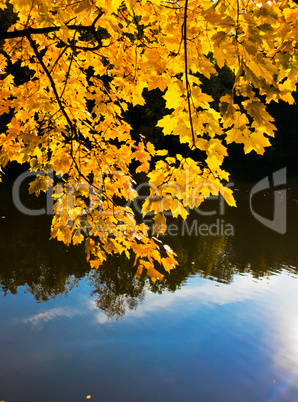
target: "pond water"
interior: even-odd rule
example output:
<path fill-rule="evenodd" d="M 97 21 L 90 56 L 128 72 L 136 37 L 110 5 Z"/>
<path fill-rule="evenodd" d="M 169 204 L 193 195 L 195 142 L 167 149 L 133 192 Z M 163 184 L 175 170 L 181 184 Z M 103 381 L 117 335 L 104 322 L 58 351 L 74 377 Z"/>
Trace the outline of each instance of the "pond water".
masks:
<path fill-rule="evenodd" d="M 11 200 L 11 183 L 6 182 L 0 185 L 0 253 L 0 400 L 7 402 L 80 402 L 91 396 L 91 401 L 267 401 L 298 401 L 298 251 L 297 247 L 298 191 L 297 173 L 291 164 L 287 166 L 286 200 L 287 216 L 286 234 L 280 234 L 263 225 L 253 215 L 249 207 L 249 200 L 253 186 L 260 180 L 285 166 L 282 162 L 275 165 L 267 161 L 261 170 L 243 166 L 232 173 L 238 208 L 223 208 L 216 199 L 209 201 L 202 210 L 216 212 L 211 216 L 193 213 L 188 227 L 182 225 L 176 235 L 164 237 L 164 241 L 174 247 L 180 258 L 180 267 L 161 282 L 152 283 L 145 278 L 137 279 L 133 274 L 130 263 L 124 259 L 113 258 L 99 271 L 90 270 L 80 247 L 68 249 L 55 241 L 49 241 L 49 216 L 29 217 L 16 211 Z M 255 212 L 269 219 L 273 218 L 274 194 L 272 189 L 255 194 L 252 206 Z M 202 224 L 212 227 L 212 234 L 198 233 Z M 282 199 L 278 197 L 277 208 L 284 206 Z M 223 233 L 228 224 L 234 233 Z M 32 198 L 32 205 L 39 202 Z"/>

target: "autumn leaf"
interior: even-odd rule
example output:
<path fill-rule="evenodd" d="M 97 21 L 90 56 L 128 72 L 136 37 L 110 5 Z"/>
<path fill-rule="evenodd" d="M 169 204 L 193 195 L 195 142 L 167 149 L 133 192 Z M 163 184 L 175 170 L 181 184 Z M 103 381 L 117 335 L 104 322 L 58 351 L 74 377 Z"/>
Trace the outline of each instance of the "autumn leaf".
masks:
<path fill-rule="evenodd" d="M 154 236 L 166 232 L 166 211 L 173 217 L 187 219 L 190 209 L 200 205 L 209 196 L 221 194 L 229 205 L 235 206 L 232 190 L 221 185 L 230 175 L 222 168 L 231 143 L 242 144 L 245 153 L 254 151 L 260 155 L 264 153 L 276 131 L 269 105 L 281 101 L 293 104 L 298 79 L 297 26 L 298 11 L 291 2 L 243 2 L 223 0 L 219 2 L 167 2 L 158 0 L 42 1 L 32 7 L 32 0 L 0 0 L 0 13 L 14 13 L 15 18 L 6 32 L 0 32 L 1 43 L 0 66 L 1 74 L 0 113 L 5 119 L 0 136 L 0 170 L 12 162 L 23 164 L 36 176 L 29 186 L 29 193 L 37 195 L 46 191 L 53 204 L 51 237 L 68 245 L 84 243 L 87 259 L 92 267 L 99 268 L 110 254 L 122 254 L 134 259 L 138 277 L 145 272 L 155 281 L 163 279 L 158 267 L 170 272 L 177 264 L 172 251 Z M 223 87 L 223 93 L 211 96 L 210 88 L 224 70 L 231 82 Z M 144 218 L 152 219 L 152 226 L 140 222 L 140 209 Z M 147 127 L 147 119 L 157 122 L 156 127 Z"/>
<path fill-rule="evenodd" d="M 29 192 L 30 194 L 34 193 L 38 196 L 40 193 L 40 191 L 46 192 L 48 188 L 48 178 L 44 176 L 38 176 L 35 180 L 30 183 L 29 188 Z"/>
<path fill-rule="evenodd" d="M 168 151 L 164 149 L 165 150 L 157 150 L 156 153 L 157 156 L 164 156 L 168 154 Z"/>
<path fill-rule="evenodd" d="M 147 149 L 152 156 L 154 156 L 156 152 L 155 149 L 154 145 L 150 142 L 149 141 L 146 145 Z"/>
<path fill-rule="evenodd" d="M 166 231 L 167 226 L 166 225 L 166 220 L 165 216 L 161 213 L 157 213 L 154 218 L 155 224 L 153 228 L 153 234 L 157 234 L 162 233 L 163 235 Z"/>

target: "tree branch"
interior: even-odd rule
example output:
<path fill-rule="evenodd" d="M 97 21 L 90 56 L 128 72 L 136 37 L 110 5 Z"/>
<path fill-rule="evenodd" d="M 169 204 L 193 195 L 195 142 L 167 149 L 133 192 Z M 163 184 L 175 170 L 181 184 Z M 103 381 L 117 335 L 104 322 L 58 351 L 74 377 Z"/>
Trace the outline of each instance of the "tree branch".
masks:
<path fill-rule="evenodd" d="M 58 26 L 54 26 L 56 27 L 34 28 L 28 28 L 21 30 L 17 30 L 9 32 L 0 32 L 0 40 L 7 39 L 26 37 L 33 35 L 40 34 L 46 34 L 59 31 L 62 28 Z M 100 38 L 96 35 L 94 21 L 93 24 L 89 26 L 71 25 L 66 25 L 69 30 L 74 30 L 79 32 L 84 31 L 91 31 L 98 41 L 100 42 Z M 103 13 L 101 13 L 96 17 L 95 22 L 101 17 Z"/>
<path fill-rule="evenodd" d="M 192 139 L 192 143 L 193 141 L 192 147 L 196 147 L 195 141 L 195 137 L 192 118 L 191 113 L 191 105 L 190 100 L 191 94 L 191 90 L 188 78 L 188 67 L 187 46 L 187 14 L 188 0 L 186 0 L 185 5 L 184 13 L 183 32 L 184 51 L 185 73 L 185 79 L 186 85 L 187 99 L 189 116 L 191 129 Z"/>
<path fill-rule="evenodd" d="M 64 106 L 63 106 L 60 98 L 58 93 L 53 79 L 48 69 L 44 63 L 42 57 L 39 52 L 37 46 L 34 41 L 31 37 L 30 34 L 27 34 L 27 38 L 39 62 L 47 76 L 49 80 L 56 99 L 60 109 L 67 121 L 67 122 L 72 130 L 74 129 L 73 125 L 68 115 L 65 110 Z"/>

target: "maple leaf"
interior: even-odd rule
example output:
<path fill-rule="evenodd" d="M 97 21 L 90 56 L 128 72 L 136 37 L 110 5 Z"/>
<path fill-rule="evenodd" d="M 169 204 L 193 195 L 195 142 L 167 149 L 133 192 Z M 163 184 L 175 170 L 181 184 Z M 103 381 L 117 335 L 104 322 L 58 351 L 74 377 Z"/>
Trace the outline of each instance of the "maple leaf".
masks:
<path fill-rule="evenodd" d="M 154 218 L 155 224 L 153 228 L 153 234 L 157 234 L 162 233 L 163 235 L 166 231 L 166 220 L 165 216 L 161 213 L 157 213 Z"/>
<path fill-rule="evenodd" d="M 48 183 L 48 178 L 44 176 L 38 176 L 35 180 L 30 183 L 29 188 L 29 192 L 30 194 L 34 193 L 38 196 L 40 193 L 40 191 L 46 192 L 48 188 L 49 182 Z"/>
<path fill-rule="evenodd" d="M 280 100 L 293 104 L 298 77 L 297 50 L 294 39 L 298 37 L 297 23 L 298 12 L 293 3 L 243 2 L 240 8 L 237 0 L 210 1 L 169 3 L 159 0 L 116 0 L 40 1 L 32 7 L 32 0 L 0 0 L 0 12 L 12 9 L 16 18 L 6 32 L 0 32 L 2 51 L 0 55 L 1 84 L 0 91 L 0 113 L 5 114 L 9 121 L 3 125 L 0 137 L 0 169 L 12 161 L 27 163 L 31 172 L 44 171 L 29 184 L 29 192 L 37 195 L 52 189 L 54 205 L 51 236 L 67 244 L 85 243 L 86 257 L 92 267 L 97 268 L 106 261 L 107 254 L 124 254 L 129 258 L 135 253 L 138 277 L 145 272 L 155 281 L 164 277 L 158 271 L 157 266 L 169 272 L 177 263 L 171 250 L 161 245 L 147 225 L 138 223 L 138 216 L 133 205 L 143 193 L 137 189 L 141 179 L 147 187 L 142 209 L 143 216 L 149 213 L 153 219 L 154 233 L 166 233 L 165 210 L 175 217 L 187 218 L 189 209 L 199 205 L 209 196 L 221 193 L 229 205 L 235 206 L 232 190 L 223 188 L 221 181 L 228 180 L 228 172 L 222 169 L 230 142 L 243 144 L 245 153 L 253 151 L 262 155 L 277 130 L 267 105 Z M 161 93 L 166 106 L 157 125 L 165 136 L 174 135 L 177 149 L 165 149 L 167 143 L 154 134 L 153 140 L 141 116 L 148 113 L 145 94 L 152 90 Z M 231 90 L 221 96 L 218 107 L 213 107 L 217 102 L 206 89 L 214 77 L 218 77 L 221 68 L 228 69 L 232 78 Z M 64 182 L 53 186 L 53 180 L 47 176 L 50 171 Z M 196 160 L 189 157 L 190 152 L 202 156 Z M 133 117 L 135 111 L 139 111 L 137 124 Z M 140 126 L 144 134 L 138 135 Z"/>

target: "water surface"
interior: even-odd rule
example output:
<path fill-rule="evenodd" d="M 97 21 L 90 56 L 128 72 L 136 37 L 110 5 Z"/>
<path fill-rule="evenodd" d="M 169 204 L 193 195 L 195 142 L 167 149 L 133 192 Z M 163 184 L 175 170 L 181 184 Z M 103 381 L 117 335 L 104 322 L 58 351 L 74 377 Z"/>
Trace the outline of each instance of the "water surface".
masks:
<path fill-rule="evenodd" d="M 192 213 L 192 222 L 212 224 L 219 218 L 221 223 L 234 225 L 235 235 L 197 236 L 168 236 L 163 239 L 176 249 L 180 257 L 180 267 L 161 282 L 152 283 L 146 278 L 137 279 L 128 260 L 114 257 L 99 271 L 90 270 L 79 247 L 68 249 L 54 241 L 48 241 L 50 221 L 48 217 L 29 217 L 16 212 L 11 201 L 10 183 L 2 183 L 0 205 L 2 218 L 0 222 L 0 399 L 9 402 L 29 401 L 34 402 L 84 401 L 89 394 L 94 401 L 296 401 L 298 393 L 298 253 L 296 245 L 298 192 L 296 176 L 288 168 L 287 193 L 287 233 L 282 235 L 263 226 L 249 212 L 249 193 L 254 184 L 272 171 L 272 167 L 243 176 L 234 175 L 238 208 L 226 208 L 221 215 L 218 202 L 214 200 L 205 205 L 205 210 L 217 210 L 216 215 L 208 217 Z M 260 213 L 269 215 L 273 213 L 273 191 L 258 194 L 253 207 Z M 33 199 L 25 201 L 32 204 L 40 202 Z"/>

